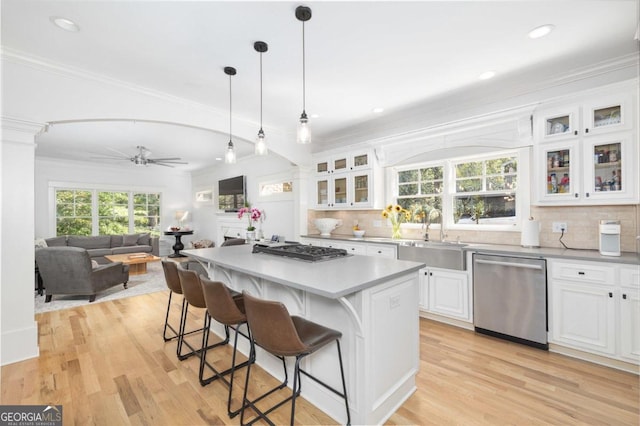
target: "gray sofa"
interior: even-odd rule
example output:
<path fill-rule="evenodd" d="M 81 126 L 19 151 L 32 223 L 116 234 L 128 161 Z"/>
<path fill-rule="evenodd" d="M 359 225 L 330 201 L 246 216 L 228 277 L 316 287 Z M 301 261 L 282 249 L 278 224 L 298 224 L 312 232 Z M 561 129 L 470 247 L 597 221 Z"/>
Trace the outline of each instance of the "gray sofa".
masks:
<path fill-rule="evenodd" d="M 135 253 L 150 253 L 159 257 L 159 237 L 150 235 L 149 233 L 143 233 L 141 234 L 111 235 L 99 236 L 77 236 L 73 235 L 63 236 L 46 239 L 47 247 L 77 247 L 86 249 L 91 259 L 100 264 L 106 264 L 110 262 L 104 257 L 105 255 Z"/>
<path fill-rule="evenodd" d="M 46 289 L 46 297 L 45 302 L 50 302 L 53 295 L 88 295 L 90 303 L 95 300 L 97 293 L 119 284 L 123 284 L 126 290 L 129 277 L 129 266 L 118 262 L 111 263 L 93 268 L 91 259 L 86 249 L 74 247 L 52 247 L 36 249 L 35 258 Z"/>

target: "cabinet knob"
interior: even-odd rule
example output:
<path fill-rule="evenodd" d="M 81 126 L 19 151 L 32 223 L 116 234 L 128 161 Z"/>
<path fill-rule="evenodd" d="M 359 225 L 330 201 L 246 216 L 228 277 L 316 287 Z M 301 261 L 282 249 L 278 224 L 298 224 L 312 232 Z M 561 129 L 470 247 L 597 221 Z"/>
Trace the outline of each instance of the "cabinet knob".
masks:
<path fill-rule="evenodd" d="M 578 131 L 576 130 L 574 130 L 574 135 L 578 135 Z"/>
<path fill-rule="evenodd" d="M 429 272 L 429 276 L 432 276 L 433 275 L 432 272 Z"/>
<path fill-rule="evenodd" d="M 589 128 L 585 128 L 585 133 L 589 133 Z"/>
<path fill-rule="evenodd" d="M 379 249 L 377 253 L 379 254 L 382 254 L 382 251 L 380 250 Z"/>
<path fill-rule="evenodd" d="M 428 272 L 424 272 L 424 275 L 427 276 L 428 274 Z"/>
<path fill-rule="evenodd" d="M 627 295 L 625 294 L 622 295 L 623 299 L 627 300 L 625 299 L 627 299 Z"/>
<path fill-rule="evenodd" d="M 580 272 L 579 270 L 578 275 L 585 275 L 585 272 L 581 271 Z"/>
<path fill-rule="evenodd" d="M 590 197 L 588 196 L 590 195 L 587 191 L 586 196 L 586 197 Z"/>
<path fill-rule="evenodd" d="M 611 292 L 608 293 L 608 294 L 611 299 L 613 297 L 613 293 Z"/>

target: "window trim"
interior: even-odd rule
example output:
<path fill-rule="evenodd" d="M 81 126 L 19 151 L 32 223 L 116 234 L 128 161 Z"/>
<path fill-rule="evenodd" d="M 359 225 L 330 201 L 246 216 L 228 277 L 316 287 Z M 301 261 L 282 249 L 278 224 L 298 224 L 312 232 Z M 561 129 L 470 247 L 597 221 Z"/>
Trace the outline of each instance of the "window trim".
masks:
<path fill-rule="evenodd" d="M 133 215 L 133 194 L 138 193 L 156 193 L 160 194 L 160 223 L 162 223 L 163 212 L 165 211 L 164 204 L 165 197 L 161 188 L 155 187 L 126 187 L 119 185 L 102 185 L 74 182 L 70 182 L 50 181 L 48 189 L 48 234 L 53 236 L 57 235 L 57 230 L 56 221 L 57 217 L 56 206 L 56 190 L 85 190 L 93 192 L 92 201 L 92 236 L 97 236 L 99 231 L 98 218 L 98 200 L 97 194 L 100 192 L 127 192 L 129 195 L 129 233 L 135 233 L 135 221 Z M 160 232 L 162 235 L 162 228 Z"/>
<path fill-rule="evenodd" d="M 432 229 L 440 229 L 443 225 L 445 229 L 465 231 L 493 231 L 497 232 L 512 231 L 521 231 L 523 221 L 530 217 L 530 168 L 531 150 L 530 146 L 511 149 L 503 149 L 476 155 L 455 157 L 443 160 L 415 163 L 392 167 L 389 180 L 392 198 L 397 203 L 399 193 L 398 184 L 398 173 L 402 171 L 437 166 L 444 166 L 443 175 L 442 208 L 443 220 L 442 225 L 435 223 L 430 225 Z M 517 175 L 518 183 L 516 191 L 516 215 L 512 223 L 506 224 L 457 224 L 453 223 L 454 203 L 455 196 L 459 194 L 455 193 L 455 165 L 464 162 L 481 161 L 504 156 L 517 156 L 518 166 Z M 422 224 L 404 223 L 401 227 L 409 229 L 422 229 Z"/>

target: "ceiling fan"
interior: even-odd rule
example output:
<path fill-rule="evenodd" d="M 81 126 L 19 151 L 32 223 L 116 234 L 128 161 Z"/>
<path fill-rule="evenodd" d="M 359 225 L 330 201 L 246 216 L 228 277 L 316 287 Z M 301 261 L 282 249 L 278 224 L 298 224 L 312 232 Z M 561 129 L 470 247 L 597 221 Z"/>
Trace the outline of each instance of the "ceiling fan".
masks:
<path fill-rule="evenodd" d="M 188 164 L 187 162 L 181 161 L 181 158 L 177 157 L 155 158 L 150 158 L 151 151 L 142 145 L 135 147 L 139 150 L 135 155 L 131 156 L 111 148 L 106 148 L 120 155 L 119 157 L 109 156 L 93 157 L 95 158 L 130 161 L 131 162 L 138 166 L 159 165 L 167 167 L 174 167 L 173 164 Z"/>

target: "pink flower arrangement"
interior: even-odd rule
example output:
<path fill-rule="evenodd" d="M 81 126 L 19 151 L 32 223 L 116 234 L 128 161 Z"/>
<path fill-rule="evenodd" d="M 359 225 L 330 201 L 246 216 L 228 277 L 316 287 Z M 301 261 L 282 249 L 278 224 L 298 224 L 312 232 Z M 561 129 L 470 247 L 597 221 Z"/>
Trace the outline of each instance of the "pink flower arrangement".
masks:
<path fill-rule="evenodd" d="M 238 212 L 238 218 L 241 219 L 246 213 L 248 220 L 249 225 L 247 228 L 248 231 L 254 231 L 255 229 L 254 222 L 260 220 L 265 213 L 256 208 L 242 207 Z"/>

